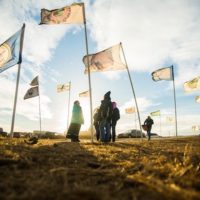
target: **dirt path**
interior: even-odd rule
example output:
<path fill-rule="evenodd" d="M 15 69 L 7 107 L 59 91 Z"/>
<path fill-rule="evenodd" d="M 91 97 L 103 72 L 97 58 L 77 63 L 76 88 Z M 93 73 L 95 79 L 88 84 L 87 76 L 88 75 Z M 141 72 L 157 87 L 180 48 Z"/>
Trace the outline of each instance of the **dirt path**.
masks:
<path fill-rule="evenodd" d="M 200 199 L 200 137 L 193 137 L 189 138 L 167 139 L 155 140 L 150 142 L 131 139 L 129 140 L 120 140 L 113 144 L 102 144 L 96 143 L 92 144 L 86 140 L 79 143 L 71 143 L 64 139 L 58 140 L 39 140 L 38 144 L 29 146 L 21 139 L 10 139 L 0 138 L 0 199 L 65 199 L 72 200 L 76 199 L 101 200 L 110 200 L 114 199 L 125 200 L 134 200 L 139 199 L 150 200 L 181 199 L 185 200 L 194 199 Z"/>

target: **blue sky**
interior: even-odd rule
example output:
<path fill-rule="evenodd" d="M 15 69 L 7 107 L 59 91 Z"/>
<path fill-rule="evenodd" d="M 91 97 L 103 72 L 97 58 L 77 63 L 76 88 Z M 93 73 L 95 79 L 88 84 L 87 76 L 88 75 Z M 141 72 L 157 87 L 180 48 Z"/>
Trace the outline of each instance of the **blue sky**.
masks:
<path fill-rule="evenodd" d="M 200 95 L 199 91 L 188 94 L 184 94 L 183 83 L 200 75 L 200 59 L 199 55 L 200 49 L 200 2 L 196 0 L 178 0 L 174 1 L 152 0 L 96 0 L 91 1 L 85 0 L 88 35 L 89 53 L 95 53 L 121 42 L 123 46 L 130 71 L 139 107 L 142 123 L 149 113 L 157 110 L 161 110 L 161 121 L 162 135 L 175 135 L 174 123 L 166 122 L 166 116 L 174 117 L 173 87 L 171 81 L 165 81 L 153 82 L 151 78 L 151 72 L 160 68 L 169 66 L 173 64 L 175 68 L 175 76 L 177 104 L 178 135 L 192 134 L 191 127 L 195 125 L 200 125 L 199 104 L 195 103 L 195 96 Z M 84 65 L 81 58 L 86 54 L 84 30 L 83 25 L 38 25 L 40 21 L 40 12 L 41 8 L 54 9 L 70 5 L 73 1 L 55 0 L 23 0 L 19 1 L 9 0 L 0 0 L 0 26 L 4 28 L 0 32 L 0 44 L 21 28 L 22 23 L 26 23 L 22 65 L 15 125 L 15 131 L 30 131 L 39 129 L 38 112 L 38 97 L 24 101 L 23 97 L 29 86 L 30 81 L 38 74 L 40 78 L 42 120 L 42 129 L 63 133 L 67 127 L 68 97 L 68 92 L 56 93 L 56 85 L 72 81 L 71 96 L 71 107 L 74 100 L 79 99 L 83 108 L 85 123 L 81 130 L 87 129 L 90 123 L 89 98 L 78 98 L 79 93 L 88 89 L 88 77 L 84 73 Z M 126 107 L 134 106 L 134 102 L 128 75 L 126 71 L 117 72 L 91 73 L 93 104 L 94 108 L 99 105 L 105 93 L 110 90 L 112 100 L 117 102 L 122 115 L 117 127 L 118 133 L 125 129 L 135 128 L 135 114 L 128 115 L 123 112 Z M 0 74 L 0 126 L 9 132 L 10 130 L 16 78 L 17 65 Z M 160 132 L 160 117 L 153 117 L 154 121 L 153 132 Z"/>

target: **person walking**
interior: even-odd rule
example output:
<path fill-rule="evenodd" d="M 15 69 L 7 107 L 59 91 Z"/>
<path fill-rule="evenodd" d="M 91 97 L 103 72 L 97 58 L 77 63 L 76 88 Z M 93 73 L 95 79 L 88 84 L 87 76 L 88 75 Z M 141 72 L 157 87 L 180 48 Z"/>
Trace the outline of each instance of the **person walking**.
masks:
<path fill-rule="evenodd" d="M 116 136 L 116 126 L 117 122 L 120 118 L 120 112 L 118 108 L 117 109 L 117 105 L 116 102 L 112 102 L 112 109 L 113 109 L 111 121 L 112 135 L 111 139 L 112 137 L 112 142 L 115 142 Z"/>
<path fill-rule="evenodd" d="M 146 129 L 148 138 L 149 141 L 151 138 L 151 132 L 152 126 L 154 123 L 154 122 L 149 115 L 145 121 L 144 120 L 144 125 L 146 125 Z"/>
<path fill-rule="evenodd" d="M 69 128 L 68 129 L 66 137 L 71 139 L 71 142 L 80 142 L 79 138 L 79 134 L 81 126 L 84 122 L 84 120 L 81 105 L 80 107 L 80 102 L 78 100 L 74 101 L 74 103 L 72 112 L 72 116 Z"/>

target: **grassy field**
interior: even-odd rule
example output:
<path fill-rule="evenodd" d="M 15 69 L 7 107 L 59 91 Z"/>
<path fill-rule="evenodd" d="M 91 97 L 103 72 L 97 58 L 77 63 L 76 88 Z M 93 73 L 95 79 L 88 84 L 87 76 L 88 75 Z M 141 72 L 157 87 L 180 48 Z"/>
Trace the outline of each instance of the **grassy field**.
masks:
<path fill-rule="evenodd" d="M 36 199 L 62 199 L 73 200 L 77 199 L 98 200 L 163 200 L 167 199 L 171 200 L 176 199 L 181 200 L 200 199 L 200 136 L 194 137 L 174 138 L 170 139 L 163 138 L 150 141 L 134 139 L 125 139 L 119 140 L 115 143 L 105 144 L 96 143 L 91 144 L 89 140 L 82 140 L 81 143 L 72 143 L 65 139 L 46 139 L 40 140 L 36 145 L 29 145 L 24 143 L 23 139 L 18 139 L 0 138 L 0 199 L 29 199 L 27 200 Z"/>

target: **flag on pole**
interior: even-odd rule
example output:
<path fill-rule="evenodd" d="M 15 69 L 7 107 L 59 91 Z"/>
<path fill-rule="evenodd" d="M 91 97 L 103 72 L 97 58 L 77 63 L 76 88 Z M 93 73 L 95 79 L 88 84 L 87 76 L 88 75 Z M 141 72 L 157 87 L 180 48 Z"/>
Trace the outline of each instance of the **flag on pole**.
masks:
<path fill-rule="evenodd" d="M 166 117 L 166 121 L 169 122 L 173 122 L 174 120 L 174 118 L 172 117 Z"/>
<path fill-rule="evenodd" d="M 24 97 L 24 100 L 30 98 L 35 97 L 39 95 L 39 90 L 37 85 L 36 87 L 32 87 L 29 89 L 27 91 Z"/>
<path fill-rule="evenodd" d="M 70 84 L 68 83 L 64 84 L 61 84 L 57 85 L 57 92 L 59 93 L 60 92 L 69 91 L 70 89 Z"/>
<path fill-rule="evenodd" d="M 0 73 L 9 68 L 13 66 L 22 62 L 21 47 L 22 33 L 24 33 L 25 25 L 23 25 L 23 27 L 7 40 L 2 44 L 0 46 Z"/>
<path fill-rule="evenodd" d="M 39 85 L 38 76 L 37 76 L 31 81 L 30 85 L 32 86 L 36 86 Z"/>
<path fill-rule="evenodd" d="M 196 96 L 195 99 L 196 102 L 199 103 L 200 103 L 200 96 Z"/>
<path fill-rule="evenodd" d="M 190 92 L 198 90 L 200 90 L 200 76 L 198 77 L 197 77 L 189 81 L 184 83 L 184 88 L 185 92 Z"/>
<path fill-rule="evenodd" d="M 58 9 L 51 10 L 43 9 L 41 11 L 41 23 L 39 24 L 67 24 L 78 23 L 82 24 L 84 23 L 83 12 L 83 3 L 73 3 L 72 5 L 68 6 Z"/>
<path fill-rule="evenodd" d="M 199 131 L 200 130 L 200 126 L 196 125 L 193 125 L 192 127 L 192 131 Z"/>
<path fill-rule="evenodd" d="M 89 97 L 89 91 L 85 91 L 80 93 L 79 92 L 79 97 Z"/>
<path fill-rule="evenodd" d="M 90 67 L 90 72 L 94 72 L 111 71 L 122 70 L 126 69 L 126 66 L 122 61 L 120 57 L 120 49 L 121 45 L 119 44 L 116 45 L 111 47 L 98 53 L 94 54 L 87 55 L 83 57 L 83 62 L 85 65 L 85 74 L 89 73 L 88 72 L 88 68 L 89 67 Z M 88 60 L 90 65 L 88 66 Z"/>
<path fill-rule="evenodd" d="M 130 108 L 126 108 L 125 111 L 126 114 L 131 114 L 136 112 L 135 107 L 128 107 Z"/>
<path fill-rule="evenodd" d="M 167 68 L 162 68 L 157 70 L 153 72 L 152 72 L 151 76 L 152 74 L 152 78 L 154 81 L 165 80 L 173 80 L 172 69 L 172 67 L 165 67 Z"/>
<path fill-rule="evenodd" d="M 153 116 L 160 116 L 160 110 L 156 110 L 158 111 L 151 112 L 150 115 Z"/>

